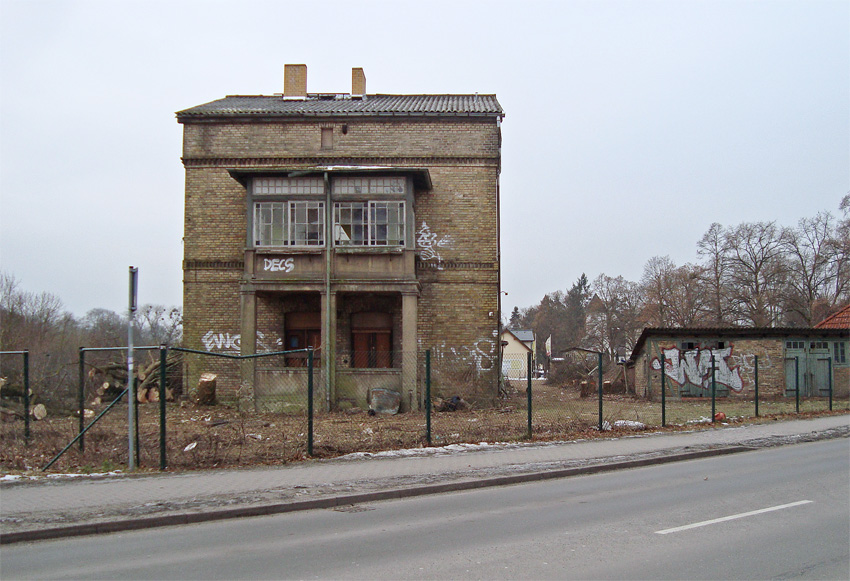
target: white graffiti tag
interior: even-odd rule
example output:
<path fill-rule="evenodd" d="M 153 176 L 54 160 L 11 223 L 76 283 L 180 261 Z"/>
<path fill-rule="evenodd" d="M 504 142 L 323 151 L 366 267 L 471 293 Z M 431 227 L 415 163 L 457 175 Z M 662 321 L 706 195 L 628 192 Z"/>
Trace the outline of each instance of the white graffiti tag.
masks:
<path fill-rule="evenodd" d="M 423 221 L 421 226 L 417 233 L 417 245 L 421 250 L 420 257 L 422 261 L 434 260 L 441 261 L 442 257 L 438 251 L 439 248 L 450 248 L 452 245 L 452 239 L 448 235 L 441 237 L 431 231 L 430 227 Z"/>
<path fill-rule="evenodd" d="M 472 346 L 446 347 L 445 341 L 434 350 L 435 360 L 443 363 L 452 364 L 456 364 L 460 363 L 467 364 L 471 363 L 480 372 L 482 372 L 493 369 L 496 362 L 496 341 L 486 338 L 477 340 Z"/>
<path fill-rule="evenodd" d="M 264 270 L 267 271 L 276 272 L 280 271 L 288 273 L 293 271 L 295 266 L 293 258 L 273 258 L 275 259 L 265 258 L 264 261 Z"/>
<path fill-rule="evenodd" d="M 739 367 L 735 366 L 731 357 L 732 347 L 721 349 L 697 349 L 681 351 L 677 348 L 663 349 L 665 365 L 665 373 L 669 379 L 680 385 L 688 383 L 707 389 L 711 389 L 712 373 L 712 354 L 714 357 L 715 370 L 714 377 L 717 384 L 723 385 L 736 392 L 741 392 L 743 388 L 743 382 Z M 655 357 L 652 361 L 652 368 L 660 371 L 661 365 L 659 359 Z"/>
<path fill-rule="evenodd" d="M 201 340 L 206 350 L 211 352 L 220 351 L 233 351 L 237 353 L 241 352 L 241 334 L 219 333 L 209 331 L 202 336 Z M 271 352 L 274 350 L 268 346 L 265 333 L 257 331 L 257 348 L 258 352 Z M 279 338 L 275 339 L 271 338 L 275 346 L 275 350 L 280 350 L 283 341 Z"/>

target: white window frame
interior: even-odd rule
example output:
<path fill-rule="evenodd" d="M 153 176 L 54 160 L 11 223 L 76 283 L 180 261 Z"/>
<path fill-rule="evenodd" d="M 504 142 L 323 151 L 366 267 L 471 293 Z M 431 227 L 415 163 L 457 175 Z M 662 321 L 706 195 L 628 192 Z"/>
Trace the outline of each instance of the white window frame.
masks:
<path fill-rule="evenodd" d="M 325 247 L 325 221 L 324 202 L 318 201 L 257 201 L 254 205 L 254 244 L 255 248 L 294 247 L 308 248 Z M 275 236 L 275 228 L 279 229 L 279 237 Z M 313 211 L 315 219 L 311 221 L 310 216 Z"/>
<path fill-rule="evenodd" d="M 405 247 L 406 231 L 406 206 L 405 201 L 388 201 L 334 202 L 334 245 L 338 247 Z M 357 222 L 354 217 L 355 212 L 362 217 Z M 346 218 L 342 219 L 343 213 L 349 214 Z M 395 216 L 396 220 L 391 220 L 391 216 Z"/>

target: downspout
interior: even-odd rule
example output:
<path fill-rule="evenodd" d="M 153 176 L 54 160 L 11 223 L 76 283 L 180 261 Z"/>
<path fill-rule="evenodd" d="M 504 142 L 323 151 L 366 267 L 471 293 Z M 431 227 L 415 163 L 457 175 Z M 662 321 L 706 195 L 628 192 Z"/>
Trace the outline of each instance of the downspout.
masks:
<path fill-rule="evenodd" d="M 323 367 L 325 378 L 326 404 L 326 411 L 331 411 L 331 390 L 333 382 L 331 368 L 331 360 L 334 356 L 335 346 L 331 344 L 331 327 L 334 323 L 332 316 L 334 310 L 331 299 L 331 257 L 334 236 L 333 227 L 333 212 L 331 204 L 331 194 L 329 176 L 329 172 L 324 172 L 324 186 L 326 194 L 325 229 L 327 236 L 325 243 L 325 253 L 326 257 L 325 266 L 326 326 L 326 335 L 324 339 L 326 348 L 323 359 Z"/>
<path fill-rule="evenodd" d="M 496 119 L 496 125 L 498 133 L 498 149 L 499 161 L 497 171 L 496 191 L 497 221 L 497 331 L 497 335 L 496 339 L 498 347 L 497 354 L 497 397 L 502 391 L 503 350 L 502 343 L 502 309 L 501 268 L 501 255 L 500 224 L 501 220 L 500 213 L 500 184 L 501 162 L 501 120 L 498 116 Z"/>

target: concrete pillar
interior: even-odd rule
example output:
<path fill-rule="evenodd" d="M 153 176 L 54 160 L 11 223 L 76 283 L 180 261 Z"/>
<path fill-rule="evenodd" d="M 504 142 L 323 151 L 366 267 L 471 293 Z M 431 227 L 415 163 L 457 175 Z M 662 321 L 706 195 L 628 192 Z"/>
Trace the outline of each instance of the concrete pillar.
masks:
<path fill-rule="evenodd" d="M 418 345 L 417 341 L 418 331 L 417 327 L 418 315 L 418 295 L 411 293 L 404 293 L 402 298 L 402 409 L 406 412 L 412 400 L 414 409 L 421 409 L 422 402 L 417 379 L 418 361 Z"/>

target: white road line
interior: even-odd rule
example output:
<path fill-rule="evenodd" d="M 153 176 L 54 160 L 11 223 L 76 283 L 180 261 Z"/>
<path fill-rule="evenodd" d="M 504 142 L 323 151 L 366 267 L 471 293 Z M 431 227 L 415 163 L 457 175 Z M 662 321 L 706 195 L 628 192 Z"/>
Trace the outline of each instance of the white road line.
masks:
<path fill-rule="evenodd" d="M 718 523 L 756 515 L 764 513 L 793 507 L 814 502 L 810 500 L 803 500 L 795 502 L 752 511 L 700 522 L 668 529 L 656 531 L 656 534 L 668 534 L 705 526 Z"/>

